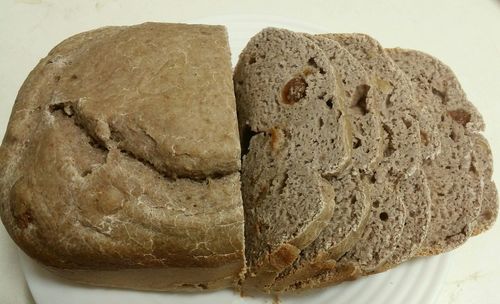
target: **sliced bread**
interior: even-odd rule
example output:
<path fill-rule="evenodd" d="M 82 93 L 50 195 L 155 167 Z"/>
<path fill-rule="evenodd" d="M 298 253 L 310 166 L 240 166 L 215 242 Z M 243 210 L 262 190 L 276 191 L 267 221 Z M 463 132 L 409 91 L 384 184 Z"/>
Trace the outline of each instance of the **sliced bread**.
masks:
<path fill-rule="evenodd" d="M 473 155 L 473 134 L 484 129 L 484 124 L 479 113 L 467 99 L 451 69 L 435 58 L 419 51 L 399 49 L 389 49 L 388 53 L 413 83 L 420 90 L 421 107 L 425 108 L 425 114 L 438 124 L 441 147 L 441 153 L 434 158 L 424 162 L 424 169 L 431 191 L 432 204 L 431 211 L 431 222 L 426 238 L 417 255 L 428 255 L 442 253 L 455 248 L 467 240 L 471 235 L 475 219 L 479 216 L 481 208 L 482 178 L 474 166 Z"/>
<path fill-rule="evenodd" d="M 249 146 L 242 165 L 242 181 L 246 231 L 246 247 L 248 270 L 243 288 L 267 290 L 279 273 L 294 262 L 300 251 L 313 241 L 331 218 L 335 202 L 333 186 L 326 179 L 340 173 L 350 163 L 352 139 L 336 74 L 324 53 L 314 42 L 301 35 L 283 29 L 267 28 L 252 38 L 241 54 L 234 73 L 234 81 L 240 129 L 243 137 L 250 135 Z"/>
<path fill-rule="evenodd" d="M 413 93 L 409 84 L 404 75 L 391 60 L 377 41 L 368 36 L 360 34 L 335 34 L 326 36 L 338 42 L 354 56 L 372 76 L 374 82 L 381 88 L 376 91 L 382 95 L 377 97 L 383 101 L 382 106 L 382 125 L 384 132 L 384 156 L 374 174 L 369 188 L 372 194 L 372 214 L 360 241 L 344 256 L 339 260 L 339 264 L 353 264 L 360 269 L 360 273 L 368 273 L 383 265 L 397 247 L 404 229 L 408 211 L 406 206 L 420 205 L 420 197 L 416 197 L 413 192 L 413 188 L 425 189 L 425 180 L 416 177 L 421 163 L 420 132 L 418 116 L 413 99 Z M 351 267 L 339 267 L 347 269 Z"/>
<path fill-rule="evenodd" d="M 277 291 L 288 286 L 298 280 L 312 276 L 326 268 L 332 268 L 335 264 L 330 260 L 336 260 L 352 247 L 359 238 L 367 221 L 371 205 L 371 201 L 367 186 L 367 178 L 366 173 L 380 160 L 382 153 L 382 144 L 379 108 L 379 102 L 374 98 L 372 90 L 376 90 L 371 81 L 369 75 L 364 69 L 349 53 L 333 40 L 318 36 L 307 36 L 315 42 L 325 52 L 337 74 L 337 78 L 342 82 L 348 105 L 347 111 L 352 123 L 353 147 L 353 154 L 350 169 L 343 174 L 332 179 L 331 182 L 335 189 L 336 197 L 336 203 L 332 219 L 315 241 L 302 251 L 293 265 L 283 271 L 273 284 L 273 290 Z"/>

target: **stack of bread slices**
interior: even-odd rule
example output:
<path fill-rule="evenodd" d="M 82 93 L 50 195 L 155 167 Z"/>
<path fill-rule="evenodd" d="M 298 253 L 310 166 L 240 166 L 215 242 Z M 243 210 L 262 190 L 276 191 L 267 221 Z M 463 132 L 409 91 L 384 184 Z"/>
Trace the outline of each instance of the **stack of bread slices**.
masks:
<path fill-rule="evenodd" d="M 96 285 L 149 290 L 194 291 L 231 287 L 248 291 L 281 293 L 326 286 L 387 270 L 415 257 L 435 255 L 457 248 L 469 238 L 491 228 L 498 215 L 497 191 L 492 179 L 492 152 L 482 132 L 485 126 L 482 117 L 467 98 L 451 69 L 435 58 L 419 51 L 383 48 L 375 39 L 363 34 L 332 34 L 312 35 L 273 28 L 264 29 L 250 40 L 232 71 L 227 34 L 223 26 L 149 23 L 133 26 L 107 27 L 75 35 L 55 47 L 33 70 L 19 91 L 0 151 L 0 216 L 10 236 L 27 254 L 57 274 L 76 281 Z"/>
<path fill-rule="evenodd" d="M 285 291 L 329 285 L 390 269 L 414 257 L 434 255 L 456 248 L 472 236 L 487 230 L 495 220 L 498 210 L 497 192 L 492 179 L 492 156 L 487 140 L 483 137 L 484 123 L 480 114 L 467 98 L 453 72 L 439 60 L 420 51 L 401 49 L 384 49 L 375 39 L 363 34 L 331 34 L 311 35 L 268 27 L 253 37 L 241 54 L 234 73 L 234 80 L 240 132 L 243 138 L 242 191 L 245 216 L 246 253 L 248 269 L 244 286 L 261 290 Z"/>

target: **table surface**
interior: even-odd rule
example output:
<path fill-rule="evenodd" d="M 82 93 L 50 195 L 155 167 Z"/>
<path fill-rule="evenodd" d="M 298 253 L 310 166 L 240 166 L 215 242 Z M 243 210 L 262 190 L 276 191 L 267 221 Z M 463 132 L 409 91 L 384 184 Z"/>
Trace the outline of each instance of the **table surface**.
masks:
<path fill-rule="evenodd" d="M 217 6 L 209 1 L 129 1 L 107 0 L 72 1 L 42 0 L 1 0 L 0 8 L 0 138 L 4 134 L 11 108 L 19 88 L 31 69 L 53 46 L 70 35 L 104 25 L 119 25 L 140 23 L 146 21 L 181 22 L 216 15 L 250 14 L 255 15 L 278 16 L 318 25 L 333 32 L 363 32 L 374 36 L 386 47 L 402 47 L 419 49 L 434 55 L 452 67 L 469 97 L 484 116 L 487 126 L 485 134 L 490 142 L 496 160 L 494 178 L 500 186 L 500 141 L 494 134 L 500 133 L 500 120 L 496 116 L 500 111 L 500 0 L 471 1 L 467 0 L 372 1 L 352 0 L 325 1 L 311 0 L 292 3 L 288 1 L 217 1 Z M 500 303 L 500 259 L 496 257 L 500 249 L 500 223 L 488 232 L 472 239 L 453 252 L 451 269 L 436 303 L 443 303 Z M 0 226 L 0 302 L 16 304 L 34 303 L 19 267 L 16 247 L 7 234 L 4 227 Z"/>

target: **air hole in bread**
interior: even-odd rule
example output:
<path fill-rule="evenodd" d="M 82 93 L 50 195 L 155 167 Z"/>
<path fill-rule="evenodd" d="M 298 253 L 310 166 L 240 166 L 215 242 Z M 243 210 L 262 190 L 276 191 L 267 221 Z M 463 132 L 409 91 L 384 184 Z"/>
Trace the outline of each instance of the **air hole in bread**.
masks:
<path fill-rule="evenodd" d="M 354 94 L 352 98 L 352 106 L 350 107 L 357 109 L 360 113 L 364 115 L 368 113 L 367 105 L 366 103 L 367 95 L 370 89 L 370 86 L 364 84 L 362 85 L 358 85 L 355 90 Z"/>
<path fill-rule="evenodd" d="M 380 206 L 380 202 L 377 200 L 375 200 L 372 205 L 374 208 L 378 208 Z"/>
<path fill-rule="evenodd" d="M 319 126 L 321 129 L 324 125 L 324 122 L 322 118 L 320 116 L 319 121 Z"/>
<path fill-rule="evenodd" d="M 473 173 L 475 175 L 479 175 L 479 173 L 477 169 L 474 164 L 474 160 L 472 161 L 471 162 L 469 168 L 469 172 Z"/>
<path fill-rule="evenodd" d="M 326 101 L 326 104 L 330 110 L 331 109 L 333 108 L 333 101 L 334 100 L 330 99 Z"/>
<path fill-rule="evenodd" d="M 433 87 L 432 89 L 432 93 L 440 99 L 442 104 L 446 105 L 447 101 L 447 95 L 446 93 L 439 90 Z"/>
<path fill-rule="evenodd" d="M 381 212 L 379 216 L 382 221 L 387 221 L 389 217 L 388 215 L 389 214 L 385 212 Z"/>
<path fill-rule="evenodd" d="M 85 177 L 91 174 L 92 172 L 92 170 L 90 169 L 85 169 L 83 172 L 82 170 L 81 177 Z"/>
<path fill-rule="evenodd" d="M 392 94 L 388 94 L 386 97 L 385 102 L 386 107 L 389 108 L 393 105 L 391 100 Z"/>
<path fill-rule="evenodd" d="M 55 77 L 54 75 L 54 80 L 55 82 L 59 82 L 61 78 L 61 76 L 60 75 L 56 75 Z"/>
<path fill-rule="evenodd" d="M 376 175 L 374 172 L 370 178 L 370 183 L 375 184 L 377 181 Z"/>
<path fill-rule="evenodd" d="M 293 105 L 303 99 L 306 95 L 306 90 L 308 86 L 307 82 L 305 80 L 302 76 L 296 76 L 288 81 L 284 86 L 281 92 L 281 99 L 282 103 L 289 105 Z"/>
<path fill-rule="evenodd" d="M 52 113 L 59 111 L 64 115 L 70 117 L 72 117 L 74 113 L 73 107 L 71 102 L 60 102 L 62 103 L 58 103 L 49 105 L 49 111 Z"/>
<path fill-rule="evenodd" d="M 362 146 L 362 142 L 361 139 L 360 139 L 356 137 L 354 137 L 353 140 L 353 149 L 356 149 Z"/>
<path fill-rule="evenodd" d="M 78 76 L 74 74 L 69 78 L 72 80 L 77 80 L 78 78 Z"/>
<path fill-rule="evenodd" d="M 456 122 L 460 124 L 464 127 L 470 122 L 471 118 L 471 114 L 462 109 L 457 109 L 459 110 L 448 111 L 448 115 Z"/>
<path fill-rule="evenodd" d="M 285 187 L 286 187 L 289 176 L 287 173 L 285 173 L 283 178 L 280 182 L 277 190 L 280 195 L 283 194 Z"/>
<path fill-rule="evenodd" d="M 310 58 L 308 61 L 308 65 L 309 65 L 319 70 L 320 74 L 324 74 L 326 73 L 323 68 L 319 67 L 316 62 L 314 58 Z"/>
<path fill-rule="evenodd" d="M 354 205 L 357 201 L 357 200 L 356 196 L 352 196 L 351 199 L 351 204 Z"/>
<path fill-rule="evenodd" d="M 318 69 L 318 66 L 314 58 L 309 58 L 308 62 L 308 66 L 309 65 L 317 69 Z"/>
<path fill-rule="evenodd" d="M 243 129 L 241 132 L 240 142 L 241 146 L 242 156 L 247 154 L 248 152 L 251 138 L 257 134 L 257 132 L 253 132 L 255 131 L 251 130 L 251 127 L 247 125 L 244 125 Z"/>
<path fill-rule="evenodd" d="M 251 56 L 248 61 L 248 64 L 251 65 L 255 63 L 256 63 L 256 59 L 255 56 Z"/>
<path fill-rule="evenodd" d="M 412 125 L 411 121 L 410 121 L 406 119 L 402 119 L 404 124 L 405 124 L 406 128 L 409 129 Z"/>
<path fill-rule="evenodd" d="M 449 135 L 449 138 L 453 140 L 455 142 L 457 142 L 458 138 L 457 134 L 452 130 Z"/>

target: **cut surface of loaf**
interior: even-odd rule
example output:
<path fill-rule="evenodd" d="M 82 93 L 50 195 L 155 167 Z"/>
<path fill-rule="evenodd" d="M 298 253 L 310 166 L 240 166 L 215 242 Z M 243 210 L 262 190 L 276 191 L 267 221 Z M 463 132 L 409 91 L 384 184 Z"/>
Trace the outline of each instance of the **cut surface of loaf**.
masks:
<path fill-rule="evenodd" d="M 227 34 L 222 26 L 147 23 L 129 27 L 108 27 L 76 35 L 56 46 L 33 70 L 19 92 L 0 152 L 0 210 L 3 223 L 14 240 L 27 254 L 46 265 L 53 271 L 75 280 L 99 285 L 156 290 L 197 290 L 232 286 L 238 282 L 244 270 L 243 209 L 240 190 L 240 149 Z M 127 273 L 149 278 L 141 281 Z M 174 276 L 179 279 L 166 279 L 162 276 Z"/>
<path fill-rule="evenodd" d="M 441 153 L 433 159 L 425 162 L 423 167 L 431 189 L 432 206 L 431 211 L 431 223 L 425 240 L 418 254 L 423 255 L 437 254 L 451 250 L 463 243 L 471 236 L 475 220 L 479 216 L 481 208 L 482 186 L 482 178 L 474 164 L 474 134 L 484 129 L 484 123 L 479 113 L 466 97 L 451 69 L 435 58 L 419 51 L 399 49 L 389 49 L 388 53 L 418 89 L 420 93 L 421 107 L 426 107 L 425 112 L 438 126 L 441 145 Z"/>
<path fill-rule="evenodd" d="M 306 36 L 314 41 L 324 52 L 329 57 L 330 62 L 337 74 L 337 78 L 342 82 L 348 114 L 352 123 L 353 153 L 349 169 L 329 181 L 335 188 L 335 197 L 336 203 L 332 218 L 315 241 L 303 250 L 293 265 L 284 270 L 273 284 L 273 290 L 278 291 L 284 288 L 298 280 L 312 276 L 335 265 L 331 260 L 336 260 L 351 248 L 359 238 L 367 221 L 371 206 L 371 200 L 367 185 L 368 174 L 382 156 L 382 144 L 380 118 L 379 112 L 380 108 L 379 100 L 375 99 L 372 91 L 377 89 L 371 82 L 369 75 L 364 69 L 349 53 L 333 40 L 319 36 Z"/>
<path fill-rule="evenodd" d="M 333 186 L 327 180 L 332 176 L 338 174 L 347 167 L 351 157 L 351 141 L 350 126 L 345 114 L 343 97 L 340 93 L 335 73 L 323 51 L 311 40 L 299 34 L 281 29 L 267 28 L 252 38 L 241 54 L 234 73 L 234 80 L 240 129 L 242 133 L 258 134 L 251 137 L 248 152 L 243 159 L 242 172 L 243 199 L 245 208 L 246 248 L 248 271 L 243 288 L 267 290 L 277 275 L 297 258 L 300 251 L 315 239 L 331 218 L 335 202 Z"/>

